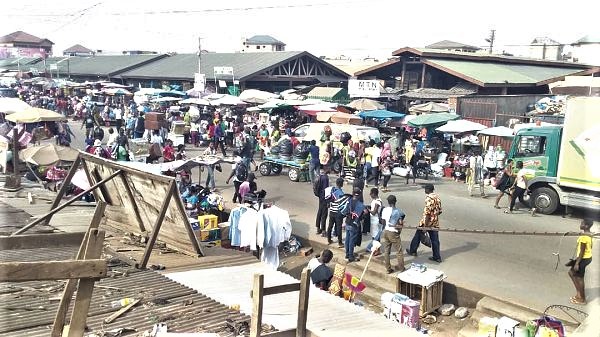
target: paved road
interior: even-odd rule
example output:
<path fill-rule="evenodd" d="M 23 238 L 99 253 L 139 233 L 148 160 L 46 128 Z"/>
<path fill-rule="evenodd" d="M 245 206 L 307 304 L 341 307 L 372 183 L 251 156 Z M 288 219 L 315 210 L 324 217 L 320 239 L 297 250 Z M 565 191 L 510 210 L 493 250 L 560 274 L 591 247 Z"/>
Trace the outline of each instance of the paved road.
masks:
<path fill-rule="evenodd" d="M 569 297 L 574 295 L 574 289 L 563 265 L 574 252 L 576 239 L 572 237 L 564 238 L 559 237 L 491 235 L 440 233 L 442 264 L 433 267 L 443 270 L 451 283 L 542 311 L 550 304 L 569 304 Z M 442 227 L 477 229 L 542 231 L 578 231 L 579 219 L 565 219 L 558 215 L 532 217 L 525 212 L 508 215 L 499 210 L 493 208 L 493 198 L 485 199 L 467 196 L 466 185 L 447 179 L 433 181 L 442 199 L 444 211 L 441 220 Z M 289 211 L 296 235 L 313 240 L 327 241 L 316 234 L 314 222 L 317 206 L 317 202 L 309 183 L 293 183 L 284 174 L 280 176 L 258 177 L 258 188 L 268 191 L 267 200 Z M 406 221 L 407 225 L 417 225 L 423 207 L 424 193 L 418 184 L 425 182 L 417 180 L 417 185 L 407 185 L 400 179 L 393 177 L 389 185 L 398 199 L 398 205 L 407 214 Z M 597 244 L 594 248 L 595 261 L 588 268 L 587 281 L 588 299 L 598 298 L 600 291 L 600 275 L 599 271 L 600 251 Z M 217 187 L 230 202 L 233 187 L 224 183 L 230 169 L 225 168 L 223 173 L 217 174 Z M 420 247 L 417 258 L 407 257 L 408 264 L 412 261 L 427 263 L 431 252 L 425 247 Z M 402 235 L 403 248 L 407 246 L 415 231 L 405 230 Z M 556 258 L 553 254 L 560 247 L 561 264 L 555 272 Z M 194 156 L 199 151 L 188 148 L 188 156 Z M 198 182 L 198 172 L 194 170 L 194 179 Z M 495 191 L 488 190 L 489 196 L 495 196 Z M 599 226 L 595 225 L 592 231 L 600 231 Z M 500 206 L 508 205 L 505 198 Z M 73 145 L 82 146 L 77 140 Z M 80 125 L 74 124 L 77 132 Z M 382 194 L 384 200 L 388 193 Z"/>

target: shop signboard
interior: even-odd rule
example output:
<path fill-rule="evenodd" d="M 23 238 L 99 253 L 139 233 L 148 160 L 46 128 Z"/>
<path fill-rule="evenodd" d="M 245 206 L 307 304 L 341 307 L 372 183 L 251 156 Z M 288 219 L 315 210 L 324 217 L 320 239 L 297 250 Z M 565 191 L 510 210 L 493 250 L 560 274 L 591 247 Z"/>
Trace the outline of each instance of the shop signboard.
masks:
<path fill-rule="evenodd" d="M 380 95 L 380 86 L 379 81 L 375 80 L 366 80 L 350 79 L 348 82 L 348 93 L 350 97 L 378 98 Z"/>
<path fill-rule="evenodd" d="M 219 66 L 221 67 L 214 67 L 213 69 L 215 77 L 215 78 L 220 77 L 233 77 L 234 75 L 233 67 Z"/>
<path fill-rule="evenodd" d="M 205 90 L 206 84 L 206 78 L 205 74 L 195 73 L 194 80 L 194 87 L 195 91 L 202 92 L 206 91 Z"/>

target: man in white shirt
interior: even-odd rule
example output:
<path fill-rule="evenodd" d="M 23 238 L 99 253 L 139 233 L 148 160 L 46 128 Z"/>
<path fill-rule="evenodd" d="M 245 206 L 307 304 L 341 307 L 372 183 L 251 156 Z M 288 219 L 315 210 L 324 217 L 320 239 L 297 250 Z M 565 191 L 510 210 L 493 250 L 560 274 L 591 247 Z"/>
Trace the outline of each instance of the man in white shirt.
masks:
<path fill-rule="evenodd" d="M 389 206 L 383 209 L 381 216 L 385 223 L 383 235 L 383 243 L 384 257 L 387 273 L 389 274 L 394 272 L 391 266 L 390 259 L 391 250 L 392 246 L 395 246 L 398 262 L 397 269 L 401 272 L 405 270 L 404 263 L 404 257 L 402 248 L 400 235 L 405 215 L 399 208 L 396 208 L 396 197 L 393 195 L 388 195 L 387 200 Z"/>
<path fill-rule="evenodd" d="M 117 131 L 122 127 L 123 123 L 123 111 L 121 107 L 122 106 L 117 105 L 113 110 L 113 111 L 115 118 L 116 125 Z"/>

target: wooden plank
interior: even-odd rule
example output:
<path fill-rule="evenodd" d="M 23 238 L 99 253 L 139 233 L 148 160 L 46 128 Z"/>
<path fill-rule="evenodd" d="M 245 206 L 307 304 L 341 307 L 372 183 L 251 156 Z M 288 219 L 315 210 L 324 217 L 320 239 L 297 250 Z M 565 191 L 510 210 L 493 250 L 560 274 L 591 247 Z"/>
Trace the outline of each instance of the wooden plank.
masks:
<path fill-rule="evenodd" d="M 43 215 L 36 220 L 28 224 L 22 228 L 10 235 L 15 236 L 23 233 L 33 227 L 37 224 L 43 221 L 48 217 L 56 213 L 70 205 L 72 203 L 80 199 L 83 195 L 92 191 L 99 187 L 108 181 L 112 179 L 120 173 L 120 171 L 117 171 L 112 174 L 79 194 L 58 207 L 53 209 L 49 212 Z"/>
<path fill-rule="evenodd" d="M 141 301 L 141 299 L 137 299 L 132 302 L 126 306 L 122 308 L 108 317 L 104 319 L 104 323 L 108 324 L 111 323 L 119 317 L 128 311 L 134 306 Z"/>
<path fill-rule="evenodd" d="M 89 162 L 98 165 L 104 166 L 110 168 L 114 170 L 119 170 L 139 176 L 151 180 L 159 181 L 164 183 L 168 183 L 175 180 L 175 179 L 171 177 L 167 177 L 146 172 L 138 169 L 123 165 L 121 165 L 117 162 L 105 159 L 100 158 L 84 152 L 80 151 L 80 155 L 84 162 Z"/>
<path fill-rule="evenodd" d="M 72 279 L 67 281 L 56 315 L 51 333 L 51 337 L 58 337 L 62 336 L 63 328 L 71 299 L 77 285 L 77 281 Z M 88 239 L 90 235 L 90 231 L 98 228 L 104 214 L 107 204 L 100 200 L 97 200 L 96 208 L 90 224 L 90 226 L 81 244 L 76 257 L 79 260 L 83 259 L 87 245 Z"/>
<path fill-rule="evenodd" d="M 70 185 L 72 179 L 74 175 L 77 171 L 82 159 L 78 156 L 75 161 L 70 168 L 67 175 L 64 180 L 58 192 L 58 193 L 53 202 L 50 209 L 56 208 L 60 203 L 67 189 Z M 48 225 L 52 218 L 52 214 L 46 219 L 45 224 Z"/>
<path fill-rule="evenodd" d="M 188 235 L 189 241 L 192 246 L 196 252 L 197 256 L 205 256 L 200 245 L 198 242 L 189 222 L 188 218 L 187 218 L 184 206 L 180 196 L 179 195 L 177 190 L 173 197 L 175 199 L 174 202 L 183 220 L 181 223 L 185 228 Z"/>
<path fill-rule="evenodd" d="M 301 284 L 299 283 L 289 283 L 291 284 L 286 284 L 268 287 L 263 288 L 263 295 L 265 296 L 272 295 L 289 292 L 295 291 L 299 291 L 301 288 Z M 253 293 L 252 289 L 250 292 L 250 296 L 252 297 Z"/>
<path fill-rule="evenodd" d="M 144 254 L 141 262 L 139 266 L 140 269 L 145 269 L 146 267 L 159 232 L 160 230 L 170 202 L 171 198 L 175 192 L 175 182 L 171 181 L 170 186 L 169 184 L 168 192 L 162 204 L 157 217 L 150 236 L 145 248 Z"/>
<path fill-rule="evenodd" d="M 132 208 L 136 221 L 141 232 L 147 231 L 146 230 L 140 215 L 138 206 L 127 180 L 126 177 L 125 173 L 121 173 L 120 176 L 121 180 L 123 183 L 125 188 L 124 188 L 131 203 Z"/>
<path fill-rule="evenodd" d="M 86 322 L 93 291 L 95 279 L 80 279 L 76 294 L 75 301 L 69 327 L 69 332 L 68 337 L 82 337 L 85 331 Z M 95 259 L 99 258 L 102 254 L 105 232 L 97 229 L 91 229 L 88 238 L 87 246 L 84 252 L 84 260 Z"/>
<path fill-rule="evenodd" d="M 296 337 L 306 337 L 306 327 L 308 311 L 309 296 L 310 290 L 310 277 L 311 269 L 306 268 L 302 271 L 301 278 L 300 289 L 297 320 Z"/>
<path fill-rule="evenodd" d="M 250 337 L 261 337 L 262 319 L 263 305 L 264 275 L 260 274 L 254 274 L 253 293 L 252 299 L 253 301 L 250 330 Z"/>
<path fill-rule="evenodd" d="M 106 261 L 101 259 L 95 259 L 91 260 L 77 260 L 55 261 L 31 262 L 8 262 L 0 263 L 0 282 L 15 282 L 39 280 L 53 280 L 68 279 L 105 277 L 107 273 L 107 268 Z"/>
<path fill-rule="evenodd" d="M 6 237 L 0 237 L 0 250 L 4 250 L 27 249 L 36 248 L 59 247 L 80 245 L 85 236 L 85 232 L 77 232 L 73 233 L 63 233 L 41 234 L 22 235 Z"/>

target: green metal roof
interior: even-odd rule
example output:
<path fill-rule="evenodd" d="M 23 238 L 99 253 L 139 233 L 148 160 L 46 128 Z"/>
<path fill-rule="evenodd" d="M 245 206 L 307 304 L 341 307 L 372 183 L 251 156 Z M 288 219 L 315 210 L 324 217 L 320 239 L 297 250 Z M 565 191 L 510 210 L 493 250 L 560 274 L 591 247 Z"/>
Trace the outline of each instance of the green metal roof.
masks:
<path fill-rule="evenodd" d="M 581 68 L 532 65 L 492 62 L 487 62 L 463 60 L 449 60 L 422 58 L 423 62 L 431 66 L 450 73 L 455 76 L 459 77 L 482 86 L 488 86 L 496 84 L 511 84 L 534 85 L 547 80 L 577 73 L 586 69 L 586 66 Z"/>
<path fill-rule="evenodd" d="M 73 57 L 56 57 L 46 58 L 45 66 L 43 60 L 32 66 L 36 68 L 42 73 L 45 69 L 54 73 L 65 74 L 69 73 L 73 75 L 102 76 L 113 76 L 120 73 L 167 56 L 164 54 L 153 54 L 151 55 L 101 55 L 86 57 L 77 56 Z M 51 64 L 57 64 L 58 70 L 50 70 Z"/>
<path fill-rule="evenodd" d="M 242 53 L 202 53 L 202 71 L 210 81 L 214 78 L 214 67 L 232 67 L 234 74 L 236 80 L 244 80 L 249 77 L 258 73 L 295 58 L 306 55 L 314 58 L 318 61 L 334 69 L 334 67 L 318 59 L 307 52 L 291 51 L 287 52 Z M 198 58 L 197 54 L 177 54 L 148 64 L 124 73 L 119 76 L 125 78 L 156 79 L 187 80 L 194 81 L 194 74 L 198 72 Z"/>

